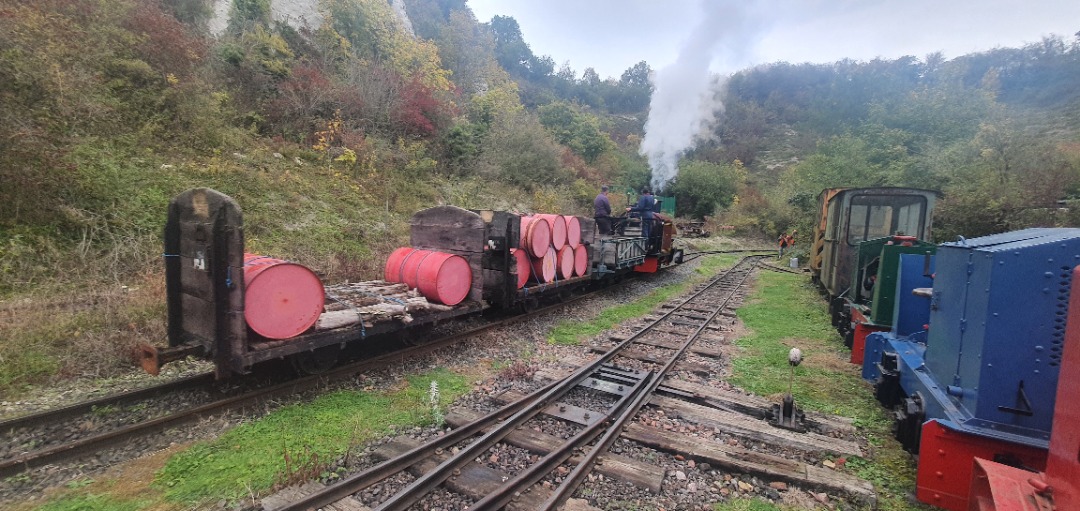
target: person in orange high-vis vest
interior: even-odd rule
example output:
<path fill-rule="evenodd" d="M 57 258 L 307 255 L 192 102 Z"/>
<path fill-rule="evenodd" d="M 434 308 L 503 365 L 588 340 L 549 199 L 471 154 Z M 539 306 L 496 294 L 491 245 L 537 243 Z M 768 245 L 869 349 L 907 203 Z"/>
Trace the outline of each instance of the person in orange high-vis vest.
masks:
<path fill-rule="evenodd" d="M 786 249 L 794 246 L 794 237 L 798 230 L 793 230 L 791 234 L 782 233 L 778 238 L 778 258 L 782 258 Z"/>

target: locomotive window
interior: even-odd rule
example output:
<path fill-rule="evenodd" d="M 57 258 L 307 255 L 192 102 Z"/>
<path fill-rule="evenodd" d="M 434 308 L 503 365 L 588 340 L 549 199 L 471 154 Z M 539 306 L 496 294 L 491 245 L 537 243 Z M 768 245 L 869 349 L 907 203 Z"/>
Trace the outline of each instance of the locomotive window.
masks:
<path fill-rule="evenodd" d="M 854 245 L 862 241 L 883 237 L 900 232 L 909 235 L 922 236 L 922 228 L 924 221 L 926 205 L 926 197 L 915 195 L 857 195 L 852 198 L 848 226 L 847 241 L 849 245 Z"/>
<path fill-rule="evenodd" d="M 838 206 L 839 200 L 828 203 L 827 214 L 827 221 L 825 237 L 826 240 L 835 240 L 837 237 L 837 232 L 839 220 L 839 215 L 837 214 L 840 208 Z"/>

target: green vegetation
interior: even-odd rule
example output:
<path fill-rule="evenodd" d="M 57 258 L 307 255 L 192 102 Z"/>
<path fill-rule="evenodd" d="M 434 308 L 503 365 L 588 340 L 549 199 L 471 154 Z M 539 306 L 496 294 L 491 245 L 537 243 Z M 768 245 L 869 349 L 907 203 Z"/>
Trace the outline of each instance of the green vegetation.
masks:
<path fill-rule="evenodd" d="M 825 187 L 910 186 L 941 190 L 945 195 L 935 219 L 935 234 L 941 239 L 953 239 L 958 233 L 970 237 L 1037 225 L 1076 225 L 1080 220 L 1075 211 L 1058 212 L 1056 202 L 1080 194 L 1080 160 L 1077 146 L 1080 94 L 1062 85 L 1064 77 L 1076 81 L 1080 67 L 1080 38 L 1069 42 L 1056 35 L 1021 48 L 999 49 L 946 61 L 941 54 L 866 62 L 843 61 L 831 64 L 768 64 L 736 73 L 729 81 L 724 143 L 698 148 L 698 154 L 716 162 L 737 159 L 751 169 L 753 185 L 738 192 L 742 201 L 725 214 L 726 222 L 774 236 L 792 225 L 806 233 L 814 218 L 814 196 Z"/>
<path fill-rule="evenodd" d="M 804 278 L 785 273 L 761 272 L 754 296 L 737 312 L 750 333 L 737 341 L 741 353 L 732 363 L 734 384 L 760 395 L 777 395 L 787 392 L 790 372 L 787 358 L 790 348 L 797 347 L 803 352 L 803 363 L 796 368 L 793 392 L 796 402 L 807 409 L 854 418 L 868 439 L 871 451 L 868 457 L 846 459 L 846 469 L 873 483 L 879 494 L 879 509 L 888 511 L 912 509 L 906 495 L 913 491 L 915 483 L 915 464 L 891 436 L 891 422 L 885 411 L 875 400 L 868 385 L 860 378 L 857 367 L 847 362 L 848 356 L 838 335 L 830 326 L 824 303 L 814 288 Z"/>
<path fill-rule="evenodd" d="M 364 444 L 394 431 L 441 422 L 447 406 L 470 389 L 475 375 L 451 372 L 443 367 L 426 373 L 410 376 L 395 389 L 376 393 L 364 391 L 337 391 L 319 397 L 310 402 L 283 407 L 262 418 L 236 426 L 216 439 L 137 460 L 124 471 L 76 481 L 47 496 L 45 505 L 27 503 L 17 506 L 17 510 L 62 511 L 124 511 L 140 509 L 200 509 L 224 499 L 235 502 L 266 494 L 276 484 L 285 484 L 297 479 L 336 476 L 327 468 L 353 447 Z"/>
<path fill-rule="evenodd" d="M 144 501 L 135 501 L 119 500 L 106 495 L 89 494 L 66 497 L 49 503 L 39 508 L 39 511 L 135 511 L 144 507 L 148 503 Z"/>
<path fill-rule="evenodd" d="M 408 241 L 407 219 L 416 211 L 439 203 L 478 208 L 586 213 L 600 184 L 633 174 L 638 181 L 647 180 L 634 144 L 613 142 L 602 118 L 566 102 L 564 115 L 544 125 L 538 112 L 523 105 L 518 84 L 497 63 L 494 27 L 479 23 L 463 1 L 410 0 L 406 3 L 423 37 L 408 35 L 385 0 L 326 0 L 319 5 L 328 22 L 309 31 L 272 21 L 266 0 L 236 0 L 224 33 L 209 36 L 210 5 L 200 0 L 50 0 L 10 6 L 0 20 L 0 139 L 10 142 L 0 157 L 0 311 L 9 325 L 0 336 L 0 396 L 16 395 L 33 386 L 71 375 L 110 376 L 131 367 L 127 354 L 135 340 L 162 340 L 164 327 L 160 234 L 170 199 L 190 187 L 207 186 L 233 196 L 244 210 L 247 250 L 292 260 L 313 268 L 329 281 L 377 279 L 386 254 Z M 17 302 L 31 305 L 9 313 L 4 306 Z M 80 317 L 87 303 L 99 304 L 85 313 L 102 319 Z"/>
<path fill-rule="evenodd" d="M 592 67 L 579 73 L 531 50 L 516 20 L 503 16 L 481 23 L 462 0 L 404 0 L 417 36 L 407 33 L 386 0 L 321 0 L 327 23 L 308 29 L 272 21 L 267 0 L 232 0 L 230 22 L 221 34 L 210 35 L 211 4 L 204 0 L 44 0 L 5 4 L 0 20 L 0 239 L 0 397 L 9 398 L 60 378 L 111 376 L 132 368 L 127 356 L 136 341 L 163 342 L 165 323 L 160 233 L 170 198 L 190 187 L 212 187 L 233 196 L 244 210 L 247 250 L 309 265 L 329 282 L 378 278 L 386 254 L 408 241 L 407 222 L 413 212 L 434 205 L 587 214 L 600 184 L 637 188 L 650 182 L 650 170 L 638 151 L 652 91 L 649 62 L 639 62 L 617 77 L 600 77 Z M 818 191 L 830 186 L 916 186 L 943 190 L 934 230 L 939 239 L 986 234 L 1035 225 L 1080 225 L 1080 208 L 1058 209 L 1059 199 L 1074 205 L 1080 192 L 1080 41 L 1051 36 L 1019 48 L 1001 48 L 947 60 L 941 55 L 831 64 L 768 64 L 737 72 L 718 93 L 726 112 L 710 140 L 683 156 L 681 173 L 661 195 L 675 196 L 680 215 L 709 216 L 711 221 L 769 241 L 794 227 L 809 234 Z M 764 274 L 760 299 L 741 313 L 754 331 L 734 369 L 744 387 L 772 395 L 786 390 L 786 349 L 797 344 L 809 357 L 798 373 L 796 396 L 808 407 L 856 417 L 877 452 L 846 466 L 880 484 L 886 509 L 898 509 L 911 481 L 909 461 L 891 442 L 886 420 L 845 362 L 814 294 L 784 275 Z M 282 417 L 249 433 L 277 451 L 251 459 L 243 437 L 197 447 L 206 459 L 180 456 L 167 469 L 160 488 L 188 503 L 207 496 L 214 487 L 234 499 L 248 490 L 236 473 L 251 469 L 260 488 L 272 483 L 287 448 L 291 457 L 325 460 L 337 453 L 315 433 L 282 445 L 282 431 L 296 418 Z M 562 324 L 550 335 L 551 342 L 572 344 L 644 312 L 686 288 L 678 285 L 605 312 L 586 324 Z M 94 483 L 55 509 L 124 509 L 142 498 L 110 498 Z M 376 406 L 373 395 L 325 398 L 343 406 Z M 701 272 L 711 274 L 731 258 L 708 258 Z M 360 434 L 339 423 L 328 431 L 336 438 Z M 189 468 L 221 476 L 189 479 Z"/>
<path fill-rule="evenodd" d="M 604 309 L 596 318 L 586 322 L 565 320 L 558 323 L 548 336 L 548 342 L 563 345 L 575 345 L 629 319 L 643 316 L 662 303 L 684 292 L 687 288 L 716 274 L 723 268 L 730 267 L 737 258 L 729 255 L 706 256 L 695 271 L 696 277 L 686 281 L 661 287 L 632 302 Z"/>
<path fill-rule="evenodd" d="M 713 509 L 716 511 L 785 511 L 793 508 L 785 506 L 778 506 L 768 501 L 760 499 L 738 499 L 728 502 L 714 505 Z"/>
<path fill-rule="evenodd" d="M 310 403 L 287 406 L 261 419 L 235 427 L 213 441 L 198 444 L 173 457 L 156 477 L 156 484 L 168 500 L 194 505 L 213 499 L 239 499 L 253 492 L 260 494 L 298 471 L 318 470 L 346 452 L 349 447 L 367 442 L 391 431 L 392 427 L 408 427 L 433 423 L 429 394 L 432 380 L 438 382 L 440 407 L 444 407 L 470 389 L 468 377 L 441 370 L 409 377 L 407 388 L 383 395 L 354 391 L 341 391 L 321 396 Z"/>
<path fill-rule="evenodd" d="M 600 184 L 637 188 L 650 183 L 650 170 L 639 149 L 651 97 L 650 63 L 639 62 L 615 77 L 600 77 L 592 67 L 579 73 L 531 50 L 517 21 L 507 16 L 478 21 L 464 0 L 405 0 L 416 36 L 408 32 L 386 0 L 323 0 L 317 3 L 326 24 L 304 28 L 272 20 L 267 0 L 233 0 L 230 21 L 220 34 L 210 34 L 211 7 L 206 0 L 45 0 L 5 6 L 0 24 L 0 140 L 7 142 L 0 158 L 0 313 L 10 303 L 30 303 L 61 322 L 78 322 L 76 305 L 123 288 L 143 290 L 93 311 L 114 316 L 92 328 L 97 353 L 126 354 L 133 331 L 160 342 L 163 322 L 141 319 L 161 306 L 160 231 L 169 199 L 189 187 L 210 186 L 234 196 L 245 210 L 247 249 L 307 264 L 330 281 L 375 279 L 385 255 L 407 240 L 407 217 L 430 205 L 586 214 Z M 737 72 L 716 93 L 726 109 L 711 138 L 681 158 L 681 172 L 660 195 L 675 196 L 679 215 L 709 217 L 713 233 L 719 223 L 769 240 L 795 227 L 808 234 L 817 194 L 823 187 L 876 185 L 919 186 L 945 191 L 933 232 L 944 240 L 1036 225 L 1080 225 L 1080 208 L 1058 209 L 1058 200 L 1080 198 L 1080 95 L 1076 91 L 1080 41 L 1051 36 L 1035 44 L 945 59 L 942 55 L 828 64 L 768 64 Z M 67 375 L 110 376 L 131 367 L 123 355 L 104 362 L 78 356 L 87 351 L 55 335 L 35 314 L 12 314 L 11 329 L 0 334 L 0 391 L 5 397 Z"/>

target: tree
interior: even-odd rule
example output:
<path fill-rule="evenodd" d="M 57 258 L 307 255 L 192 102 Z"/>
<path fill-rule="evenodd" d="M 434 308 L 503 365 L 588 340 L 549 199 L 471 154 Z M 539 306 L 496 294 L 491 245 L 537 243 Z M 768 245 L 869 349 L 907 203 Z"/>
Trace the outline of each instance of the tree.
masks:
<path fill-rule="evenodd" d="M 360 59 L 377 62 L 394 70 L 402 77 L 418 78 L 424 86 L 437 91 L 446 91 L 450 89 L 449 72 L 442 67 L 437 48 L 432 42 L 416 39 L 403 30 L 388 3 L 382 0 L 325 0 L 322 4 L 326 12 L 325 16 L 331 23 L 333 31 L 349 43 L 352 53 Z"/>
<path fill-rule="evenodd" d="M 536 118 L 525 112 L 500 115 L 494 119 L 492 128 L 485 140 L 479 163 L 481 174 L 529 189 L 542 185 L 548 185 L 560 182 L 564 176 L 559 173 L 560 150 L 552 141 Z"/>
<path fill-rule="evenodd" d="M 731 205 L 736 192 L 745 179 L 745 170 L 740 163 L 721 165 L 698 160 L 683 160 L 679 166 L 679 172 L 670 187 L 670 192 L 676 197 L 677 214 L 700 218 L 713 215 L 718 208 L 723 208 Z"/>
<path fill-rule="evenodd" d="M 253 26 L 268 26 L 271 21 L 271 6 L 270 0 L 233 0 L 231 10 L 229 21 L 229 31 L 233 33 L 239 33 L 245 31 Z"/>
<path fill-rule="evenodd" d="M 600 86 L 601 80 L 596 70 L 591 67 L 587 67 L 583 73 L 581 80 L 581 84 L 590 87 L 595 87 Z"/>
<path fill-rule="evenodd" d="M 162 6 L 169 10 L 177 20 L 187 25 L 194 27 L 200 27 L 205 25 L 213 16 L 213 6 L 211 0 L 167 0 L 162 2 Z"/>
<path fill-rule="evenodd" d="M 557 102 L 538 108 L 539 120 L 558 142 L 566 146 L 590 163 L 594 162 L 602 153 L 613 147 L 613 142 L 599 129 L 599 120 L 594 116 L 577 111 L 567 103 Z"/>
<path fill-rule="evenodd" d="M 482 30 L 469 10 L 455 10 L 450 13 L 449 21 L 439 32 L 439 36 L 436 42 L 439 48 L 439 54 L 444 64 L 452 72 L 451 76 L 458 89 L 469 95 L 479 93 L 490 86 L 491 78 L 488 71 L 495 62 L 495 44 L 490 32 Z"/>
<path fill-rule="evenodd" d="M 496 58 L 500 65 L 512 75 L 524 77 L 529 75 L 529 67 L 536 58 L 529 46 L 524 40 L 519 25 L 513 17 L 507 16 L 494 16 L 489 25 L 494 37 Z"/>
<path fill-rule="evenodd" d="M 652 87 L 649 81 L 651 69 L 644 60 L 625 70 L 618 82 L 604 82 L 601 94 L 604 100 L 604 104 L 614 113 L 633 113 L 645 111 L 648 107 L 652 91 Z"/>
<path fill-rule="evenodd" d="M 621 75 L 620 84 L 625 87 L 641 89 L 651 89 L 651 85 L 649 81 L 649 77 L 652 71 L 646 61 L 641 61 L 629 68 Z"/>

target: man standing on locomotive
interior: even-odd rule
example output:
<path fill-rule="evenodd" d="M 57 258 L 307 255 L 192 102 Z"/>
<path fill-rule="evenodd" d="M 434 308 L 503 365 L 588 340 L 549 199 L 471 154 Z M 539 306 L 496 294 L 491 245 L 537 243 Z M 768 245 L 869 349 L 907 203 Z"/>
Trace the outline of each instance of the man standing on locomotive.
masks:
<path fill-rule="evenodd" d="M 647 251 L 650 243 L 649 239 L 654 216 L 653 211 L 655 203 L 655 199 L 648 188 L 641 189 L 641 196 L 635 206 L 626 208 L 626 212 L 639 212 L 641 219 L 641 228 L 642 236 L 646 238 L 646 249 Z"/>
<path fill-rule="evenodd" d="M 612 235 L 611 216 L 611 209 L 610 202 L 608 198 L 608 186 L 605 185 L 601 187 L 601 191 L 594 200 L 594 218 L 600 235 Z"/>

